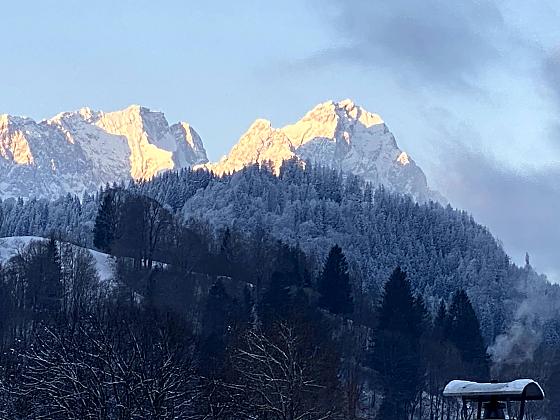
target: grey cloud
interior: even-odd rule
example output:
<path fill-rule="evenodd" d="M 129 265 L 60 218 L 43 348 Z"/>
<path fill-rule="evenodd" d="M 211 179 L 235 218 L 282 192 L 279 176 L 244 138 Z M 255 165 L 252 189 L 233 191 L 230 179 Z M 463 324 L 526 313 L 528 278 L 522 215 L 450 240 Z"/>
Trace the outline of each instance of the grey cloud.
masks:
<path fill-rule="evenodd" d="M 551 280 L 560 282 L 560 164 L 539 169 L 520 171 L 501 165 L 493 158 L 479 151 L 455 144 L 442 154 L 442 163 L 439 169 L 439 187 L 455 206 L 469 210 L 478 221 L 488 226 L 494 234 L 504 243 L 506 249 L 520 257 L 526 250 L 532 255 L 536 268 L 548 274 Z"/>
<path fill-rule="evenodd" d="M 547 86 L 550 90 L 553 95 L 560 105 L 560 49 L 557 49 L 545 57 L 543 68 L 544 78 Z"/>
<path fill-rule="evenodd" d="M 475 2 L 428 0 L 421 1 L 407 0 L 379 1 L 361 0 L 333 3 L 335 12 L 330 29 L 343 38 L 344 46 L 323 51 L 310 59 L 312 64 L 320 64 L 334 60 L 342 64 L 349 63 L 375 67 L 386 67 L 404 77 L 415 79 L 419 77 L 430 83 L 454 87 L 470 86 L 481 70 L 500 56 L 499 39 L 505 31 L 504 21 L 499 9 L 493 2 L 484 0 Z"/>
<path fill-rule="evenodd" d="M 547 97 L 552 99 L 555 105 L 556 112 L 560 111 L 560 48 L 558 48 L 544 56 L 542 70 L 541 78 L 539 82 L 544 81 L 545 93 Z M 548 137 L 552 145 L 556 150 L 560 150 L 560 118 L 558 117 L 548 126 Z"/>
<path fill-rule="evenodd" d="M 556 121 L 555 120 L 548 128 L 548 137 L 552 144 L 553 150 L 558 151 L 560 151 L 560 122 Z"/>

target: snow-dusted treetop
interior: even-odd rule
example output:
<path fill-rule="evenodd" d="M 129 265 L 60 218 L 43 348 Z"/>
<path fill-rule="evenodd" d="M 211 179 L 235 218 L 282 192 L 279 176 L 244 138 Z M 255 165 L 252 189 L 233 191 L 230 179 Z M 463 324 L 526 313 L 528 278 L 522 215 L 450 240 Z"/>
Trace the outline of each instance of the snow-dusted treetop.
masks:
<path fill-rule="evenodd" d="M 277 171 L 283 161 L 295 157 L 335 168 L 361 176 L 377 185 L 382 184 L 395 191 L 410 194 L 418 200 L 441 199 L 439 195 L 429 189 L 424 173 L 415 163 L 412 158 L 398 147 L 394 137 L 379 115 L 371 113 L 356 105 L 351 100 L 347 99 L 339 102 L 329 101 L 318 105 L 297 122 L 279 129 L 273 128 L 270 121 L 262 119 L 256 120 L 243 135 L 227 156 L 217 163 L 204 165 L 218 173 L 226 173 L 238 170 L 247 165 L 258 163 L 271 162 Z"/>
<path fill-rule="evenodd" d="M 104 184 L 129 179 L 147 179 L 162 171 L 190 166 L 207 162 L 206 152 L 199 136 L 190 125 L 182 121 L 170 126 L 163 113 L 151 111 L 136 104 L 123 110 L 106 113 L 85 108 L 72 112 L 61 113 L 50 119 L 38 122 L 28 118 L 0 115 L 0 197 L 20 196 L 25 197 L 54 197 L 68 193 L 80 194 L 86 191 L 92 191 Z"/>

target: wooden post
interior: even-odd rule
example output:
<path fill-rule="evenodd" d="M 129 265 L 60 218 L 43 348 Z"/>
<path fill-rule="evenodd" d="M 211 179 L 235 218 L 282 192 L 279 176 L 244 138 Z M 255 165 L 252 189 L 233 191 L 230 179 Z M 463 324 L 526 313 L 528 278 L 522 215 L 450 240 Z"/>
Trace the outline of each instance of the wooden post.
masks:
<path fill-rule="evenodd" d="M 480 399 L 477 404 L 477 419 L 475 420 L 481 420 L 482 412 L 482 402 Z"/>
<path fill-rule="evenodd" d="M 520 403 L 519 417 L 518 420 L 523 420 L 524 416 L 525 406 L 525 399 L 522 399 Z"/>

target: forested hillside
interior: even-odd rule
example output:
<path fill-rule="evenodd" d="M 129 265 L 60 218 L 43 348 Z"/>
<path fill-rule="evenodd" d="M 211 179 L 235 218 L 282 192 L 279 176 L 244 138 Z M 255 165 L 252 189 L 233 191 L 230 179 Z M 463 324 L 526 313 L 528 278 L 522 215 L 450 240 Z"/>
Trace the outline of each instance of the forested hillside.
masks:
<path fill-rule="evenodd" d="M 138 186 L 138 190 L 179 211 L 187 223 L 206 221 L 216 233 L 228 227 L 241 232 L 256 234 L 263 231 L 284 242 L 299 247 L 317 264 L 321 264 L 332 244 L 341 245 L 348 257 L 354 286 L 372 296 L 378 296 L 385 280 L 396 266 L 400 265 L 408 272 L 414 289 L 423 295 L 430 310 L 435 311 L 440 298 L 448 299 L 459 287 L 465 289 L 475 304 L 488 343 L 507 329 L 516 316 L 516 305 L 535 289 L 547 288 L 547 293 L 560 297 L 557 287 L 551 287 L 528 266 L 520 268 L 513 264 L 498 242 L 486 228 L 476 223 L 469 214 L 435 203 L 421 205 L 404 196 L 378 189 L 374 190 L 359 177 L 343 174 L 324 167 L 315 167 L 308 163 L 304 170 L 296 160 L 284 164 L 278 178 L 266 167 L 253 166 L 224 178 L 209 178 L 206 173 L 186 171 L 180 174 L 166 174 L 149 183 Z"/>
<path fill-rule="evenodd" d="M 408 197 L 373 188 L 358 177 L 295 161 L 285 162 L 277 177 L 266 165 L 249 167 L 232 175 L 218 176 L 200 169 L 165 173 L 145 183 L 107 187 L 94 196 L 66 197 L 56 201 L 11 199 L 0 203 L 0 236 L 31 235 L 51 237 L 43 243 L 33 243 L 0 266 L 2 367 L 0 379 L 0 412 L 6 418 L 96 418 L 345 419 L 374 418 L 387 420 L 457 418 L 460 405 L 440 398 L 445 382 L 455 377 L 484 380 L 527 375 L 541 381 L 554 396 L 553 378 L 560 372 L 560 317 L 552 304 L 545 313 L 537 308 L 558 300 L 560 292 L 527 264 L 522 268 L 513 264 L 494 237 L 467 214 L 439 204 L 417 204 Z M 60 239 L 114 255 L 116 270 L 112 288 L 98 280 L 90 254 L 62 244 Z M 555 410 L 551 402 L 542 413 L 529 406 L 534 417 Z"/>

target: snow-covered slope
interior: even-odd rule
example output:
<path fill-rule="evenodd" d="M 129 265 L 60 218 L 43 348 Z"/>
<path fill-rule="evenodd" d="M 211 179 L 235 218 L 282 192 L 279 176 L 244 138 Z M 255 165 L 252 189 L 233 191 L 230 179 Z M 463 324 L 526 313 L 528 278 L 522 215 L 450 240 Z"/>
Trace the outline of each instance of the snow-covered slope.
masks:
<path fill-rule="evenodd" d="M 429 189 L 424 173 L 416 164 L 413 159 L 398 147 L 394 137 L 379 115 L 370 113 L 348 99 L 338 102 L 329 101 L 318 105 L 295 124 L 278 129 L 272 127 L 270 121 L 257 119 L 232 149 L 229 154 L 216 163 L 203 165 L 218 173 L 232 172 L 250 164 L 271 161 L 277 171 L 283 161 L 294 157 L 337 168 L 363 177 L 376 185 L 382 184 L 392 190 L 409 194 L 419 201 L 424 201 L 430 199 L 443 200 L 439 194 Z"/>
<path fill-rule="evenodd" d="M 147 179 L 164 170 L 187 167 L 208 162 L 201 139 L 188 123 L 180 122 L 170 126 L 163 113 L 151 111 L 143 107 L 134 105 L 120 111 L 105 113 L 83 108 L 74 112 L 64 112 L 52 118 L 38 123 L 31 119 L 0 114 L 0 197 L 20 196 L 25 197 L 55 197 L 68 193 L 81 194 L 85 191 L 92 191 L 105 184 L 130 179 Z"/>
<path fill-rule="evenodd" d="M 6 263 L 11 258 L 20 252 L 32 242 L 39 241 L 45 241 L 45 238 L 33 236 L 19 236 L 15 237 L 6 237 L 0 238 L 0 263 Z M 106 282 L 112 280 L 114 272 L 114 268 L 115 260 L 109 255 L 94 250 L 88 249 L 94 260 L 98 275 L 100 280 Z"/>

